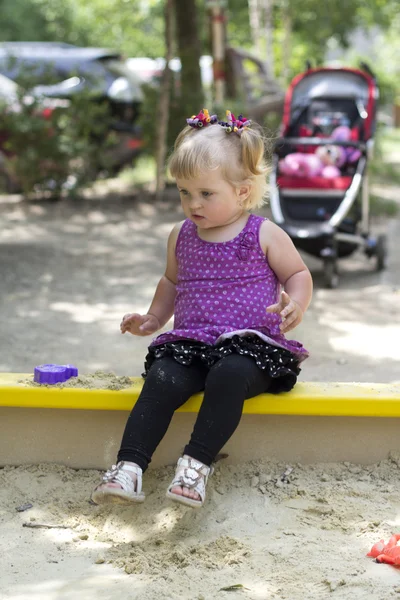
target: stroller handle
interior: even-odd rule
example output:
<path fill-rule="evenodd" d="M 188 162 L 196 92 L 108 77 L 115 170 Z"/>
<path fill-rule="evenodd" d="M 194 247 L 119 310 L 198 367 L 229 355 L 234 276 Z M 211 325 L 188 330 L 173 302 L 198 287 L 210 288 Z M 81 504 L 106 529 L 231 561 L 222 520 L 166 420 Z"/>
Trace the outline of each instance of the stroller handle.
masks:
<path fill-rule="evenodd" d="M 347 141 L 341 141 L 330 138 L 308 137 L 286 137 L 284 138 L 280 138 L 275 141 L 274 146 L 275 149 L 284 145 L 308 145 L 312 146 L 335 145 L 346 147 L 353 147 L 365 152 L 366 146 L 365 142 Z"/>

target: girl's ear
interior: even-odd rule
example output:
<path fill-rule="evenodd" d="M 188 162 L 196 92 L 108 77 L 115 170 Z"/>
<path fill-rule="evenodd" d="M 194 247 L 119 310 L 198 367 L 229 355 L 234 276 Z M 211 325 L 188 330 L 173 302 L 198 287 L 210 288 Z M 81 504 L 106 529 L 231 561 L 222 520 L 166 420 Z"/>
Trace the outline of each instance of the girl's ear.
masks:
<path fill-rule="evenodd" d="M 238 199 L 240 204 L 243 204 L 248 198 L 250 194 L 251 190 L 251 186 L 246 184 L 242 185 L 237 188 L 237 193 Z"/>

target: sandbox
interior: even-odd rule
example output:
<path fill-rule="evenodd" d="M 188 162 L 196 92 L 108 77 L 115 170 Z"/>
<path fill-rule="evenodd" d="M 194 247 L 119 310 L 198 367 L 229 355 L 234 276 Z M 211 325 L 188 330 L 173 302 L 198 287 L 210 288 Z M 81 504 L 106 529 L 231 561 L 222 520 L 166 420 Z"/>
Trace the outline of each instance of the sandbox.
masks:
<path fill-rule="evenodd" d="M 391 451 L 400 452 L 399 420 L 400 412 L 400 384 L 326 383 L 298 383 L 293 391 L 277 395 L 265 394 L 247 401 L 240 426 L 223 450 L 227 464 L 266 458 L 282 461 L 305 463 L 348 461 L 366 465 L 386 459 Z M 21 383 L 30 376 L 24 374 L 6 373 L 0 375 L 0 465 L 18 465 L 44 463 L 58 463 L 75 468 L 105 468 L 114 462 L 128 414 L 139 394 L 143 379 L 132 377 L 130 386 L 120 390 L 59 387 L 31 387 Z M 155 454 L 152 467 L 174 464 L 189 436 L 201 401 L 201 393 L 190 399 L 175 415 L 170 428 Z"/>

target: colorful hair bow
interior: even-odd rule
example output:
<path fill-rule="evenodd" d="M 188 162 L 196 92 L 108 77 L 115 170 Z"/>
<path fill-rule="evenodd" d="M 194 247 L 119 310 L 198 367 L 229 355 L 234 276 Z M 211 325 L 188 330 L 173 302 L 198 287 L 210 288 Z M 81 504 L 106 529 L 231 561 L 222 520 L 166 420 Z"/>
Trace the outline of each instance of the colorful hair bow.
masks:
<path fill-rule="evenodd" d="M 209 111 L 204 108 L 198 115 L 194 115 L 190 118 L 186 119 L 188 125 L 194 128 L 201 128 L 211 124 L 214 124 L 218 122 L 218 118 L 217 115 L 209 115 Z"/>
<path fill-rule="evenodd" d="M 225 129 L 226 133 L 236 132 L 240 136 L 244 130 L 251 126 L 251 121 L 241 115 L 236 119 L 232 112 L 226 109 L 226 121 L 219 121 L 219 124 Z"/>

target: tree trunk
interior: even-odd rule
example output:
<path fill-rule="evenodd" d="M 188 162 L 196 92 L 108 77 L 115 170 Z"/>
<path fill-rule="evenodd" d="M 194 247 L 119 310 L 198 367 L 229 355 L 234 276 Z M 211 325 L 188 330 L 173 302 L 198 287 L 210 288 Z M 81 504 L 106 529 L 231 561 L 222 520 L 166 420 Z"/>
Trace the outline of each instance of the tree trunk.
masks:
<path fill-rule="evenodd" d="M 171 71 L 169 65 L 170 61 L 173 57 L 173 36 L 172 32 L 173 28 L 174 0 L 165 0 L 165 45 L 166 49 L 165 60 L 165 65 L 162 77 L 157 114 L 158 127 L 157 130 L 156 161 L 156 200 L 160 199 L 165 187 L 165 165 L 170 105 Z"/>
<path fill-rule="evenodd" d="M 283 0 L 282 13 L 283 29 L 284 31 L 283 42 L 282 69 L 281 82 L 285 87 L 288 82 L 290 71 L 291 44 L 292 36 L 292 18 L 289 0 Z"/>
<path fill-rule="evenodd" d="M 226 43 L 225 16 L 222 7 L 218 5 L 210 8 L 212 41 L 213 63 L 214 93 L 215 104 L 220 107 L 223 105 L 225 93 L 225 81 L 226 77 L 225 68 L 225 51 Z"/>
<path fill-rule="evenodd" d="M 274 60 L 273 37 L 273 8 L 274 0 L 261 0 L 264 15 L 263 22 L 264 27 L 265 49 L 266 60 L 265 61 L 267 70 L 270 77 L 274 78 Z"/>
<path fill-rule="evenodd" d="M 258 58 L 261 58 L 260 30 L 260 13 L 259 0 L 248 0 L 249 10 L 249 16 L 251 35 L 256 54 Z"/>
<path fill-rule="evenodd" d="M 182 66 L 181 71 L 181 96 L 182 122 L 184 125 L 184 119 L 198 113 L 203 106 L 204 98 L 201 80 L 200 64 L 201 48 L 198 33 L 198 18 L 196 0 L 175 0 L 176 26 L 176 31 L 178 51 Z"/>

